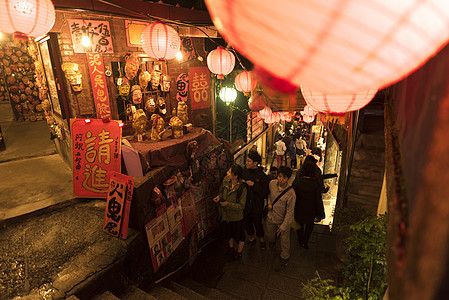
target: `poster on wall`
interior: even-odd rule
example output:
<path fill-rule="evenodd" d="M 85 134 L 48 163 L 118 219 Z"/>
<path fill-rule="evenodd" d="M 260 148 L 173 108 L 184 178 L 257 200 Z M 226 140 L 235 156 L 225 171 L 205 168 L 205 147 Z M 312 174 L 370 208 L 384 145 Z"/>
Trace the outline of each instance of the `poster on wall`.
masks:
<path fill-rule="evenodd" d="M 50 54 L 48 46 L 48 41 L 39 44 L 40 53 L 42 57 L 43 67 L 44 68 L 48 86 L 49 95 L 53 111 L 57 115 L 62 118 L 62 114 L 59 99 L 56 85 L 53 70 Z"/>
<path fill-rule="evenodd" d="M 166 260 L 172 252 L 172 247 L 167 217 L 166 212 L 150 221 L 145 227 L 152 262 L 155 273 L 159 268 Z"/>
<path fill-rule="evenodd" d="M 84 197 L 107 198 L 109 185 L 112 172 L 120 172 L 121 162 L 121 149 L 120 145 L 121 141 L 122 130 L 118 122 L 112 121 L 106 123 L 99 119 L 70 119 L 73 165 L 73 184 L 75 197 Z"/>
<path fill-rule="evenodd" d="M 72 19 L 67 20 L 69 26 L 72 39 L 73 48 L 75 53 L 114 53 L 113 48 L 109 22 L 102 20 L 94 20 Z M 87 39 L 90 45 L 83 44 L 83 39 Z"/>
<path fill-rule="evenodd" d="M 211 90 L 210 81 L 210 70 L 206 67 L 189 67 L 189 74 L 190 86 L 191 106 L 192 110 L 196 109 L 209 108 L 211 104 L 210 101 Z"/>
<path fill-rule="evenodd" d="M 111 119 L 111 111 L 108 94 L 106 79 L 104 69 L 104 64 L 102 55 L 98 53 L 93 54 L 88 52 L 87 57 L 92 88 L 97 116 L 100 119 L 107 118 Z"/>
<path fill-rule="evenodd" d="M 189 87 L 189 78 L 187 74 L 185 73 L 181 73 L 177 78 L 176 82 L 177 86 L 177 93 L 176 98 L 178 102 L 183 101 L 183 102 L 187 102 Z"/>

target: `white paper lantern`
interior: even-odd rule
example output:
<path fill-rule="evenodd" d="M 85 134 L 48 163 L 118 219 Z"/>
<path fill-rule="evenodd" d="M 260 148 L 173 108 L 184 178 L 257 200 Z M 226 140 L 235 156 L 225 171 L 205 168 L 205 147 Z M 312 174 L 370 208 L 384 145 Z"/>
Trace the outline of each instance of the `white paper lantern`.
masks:
<path fill-rule="evenodd" d="M 55 20 L 55 11 L 54 6 L 51 0 L 6 0 L 0 2 L 0 30 L 6 33 L 13 34 L 17 37 L 25 38 L 30 37 L 38 37 L 47 34 L 53 27 Z"/>
<path fill-rule="evenodd" d="M 205 0 L 214 23 L 225 40 L 256 65 L 298 86 L 302 84 L 314 90 L 331 93 L 359 91 L 374 88 L 382 88 L 401 79 L 422 64 L 445 44 L 449 37 L 449 0 L 443 0 L 306 0 L 279 0 L 275 2 L 268 0 Z"/>

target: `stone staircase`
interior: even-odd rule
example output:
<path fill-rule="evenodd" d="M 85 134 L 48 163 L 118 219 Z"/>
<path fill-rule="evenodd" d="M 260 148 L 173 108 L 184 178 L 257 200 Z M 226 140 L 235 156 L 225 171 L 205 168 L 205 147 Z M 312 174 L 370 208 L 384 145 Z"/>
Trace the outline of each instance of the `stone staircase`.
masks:
<path fill-rule="evenodd" d="M 225 300 L 238 299 L 236 297 L 214 288 L 207 287 L 196 281 L 188 277 L 179 282 L 169 279 L 167 279 L 158 284 L 152 283 L 138 287 L 134 285 L 129 286 L 124 292 L 119 295 L 114 295 L 111 291 L 106 291 L 90 299 L 93 300 L 157 300 L 200 300 L 204 299 Z M 79 300 L 81 299 L 73 295 L 67 300 Z"/>
<path fill-rule="evenodd" d="M 376 211 L 382 186 L 385 166 L 385 146 L 384 127 L 383 110 L 368 110 L 365 114 L 357 139 L 354 154 L 348 190 L 348 207 L 361 206 L 367 209 Z"/>

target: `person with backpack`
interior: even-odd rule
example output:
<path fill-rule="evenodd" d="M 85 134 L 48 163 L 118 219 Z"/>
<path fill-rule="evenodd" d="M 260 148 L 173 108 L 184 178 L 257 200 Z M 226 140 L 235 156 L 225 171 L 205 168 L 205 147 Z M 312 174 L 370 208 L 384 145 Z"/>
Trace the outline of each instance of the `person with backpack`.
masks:
<path fill-rule="evenodd" d="M 296 197 L 295 191 L 289 186 L 288 181 L 292 174 L 292 170 L 287 167 L 281 167 L 279 170 L 278 179 L 272 180 L 269 184 L 269 188 L 270 192 L 268 198 L 268 211 L 266 223 L 266 234 L 272 248 L 275 245 L 276 237 L 280 238 L 281 247 L 280 262 L 279 266 L 274 270 L 279 270 L 283 267 L 287 267 L 290 254 L 290 229 L 292 220 L 293 220 Z"/>
<path fill-rule="evenodd" d="M 251 246 L 256 244 L 256 236 L 260 242 L 260 249 L 265 250 L 264 230 L 262 222 L 263 212 L 265 201 L 268 195 L 268 186 L 269 180 L 268 176 L 264 173 L 263 168 L 259 165 L 261 162 L 261 157 L 257 151 L 250 151 L 247 156 L 245 167 L 242 177 L 247 186 L 248 191 L 245 212 L 245 227 L 248 238 L 245 244 L 247 246 Z"/>
<path fill-rule="evenodd" d="M 229 247 L 226 253 L 230 255 L 233 259 L 237 259 L 241 258 L 245 240 L 244 219 L 244 214 L 243 212 L 246 205 L 247 191 L 246 185 L 242 180 L 242 173 L 243 169 L 240 165 L 234 164 L 228 171 L 219 189 L 219 195 L 213 199 L 219 206 L 219 210 L 221 221 L 221 225 L 222 233 L 228 241 Z"/>

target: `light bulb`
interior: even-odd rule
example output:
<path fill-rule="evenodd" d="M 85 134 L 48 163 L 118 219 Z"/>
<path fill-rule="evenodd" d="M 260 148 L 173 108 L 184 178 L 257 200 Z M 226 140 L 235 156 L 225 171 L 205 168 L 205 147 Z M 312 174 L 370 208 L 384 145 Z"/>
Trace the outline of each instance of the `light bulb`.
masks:
<path fill-rule="evenodd" d="M 176 54 L 176 58 L 178 61 L 182 60 L 183 57 L 181 52 L 179 50 Z"/>
<path fill-rule="evenodd" d="M 83 35 L 82 38 L 82 46 L 85 47 L 89 47 L 91 44 L 89 37 L 87 35 Z"/>

